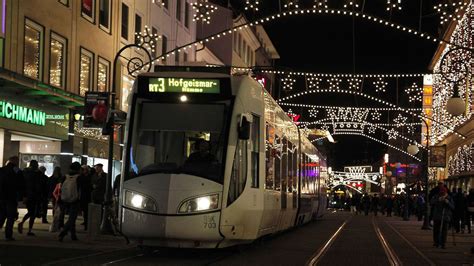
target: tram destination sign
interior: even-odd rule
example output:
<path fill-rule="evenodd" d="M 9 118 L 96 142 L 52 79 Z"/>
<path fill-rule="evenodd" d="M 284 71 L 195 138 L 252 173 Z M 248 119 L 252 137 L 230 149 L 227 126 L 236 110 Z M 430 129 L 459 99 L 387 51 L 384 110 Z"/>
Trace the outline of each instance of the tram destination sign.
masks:
<path fill-rule="evenodd" d="M 206 94 L 221 94 L 220 79 L 202 79 L 180 78 L 150 78 L 148 85 L 148 91 L 151 93 L 183 93 Z"/>

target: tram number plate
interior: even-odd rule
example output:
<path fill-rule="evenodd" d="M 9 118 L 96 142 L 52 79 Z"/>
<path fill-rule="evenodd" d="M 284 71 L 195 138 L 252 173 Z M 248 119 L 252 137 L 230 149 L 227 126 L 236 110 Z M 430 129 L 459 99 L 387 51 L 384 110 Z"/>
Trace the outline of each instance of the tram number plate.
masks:
<path fill-rule="evenodd" d="M 215 221 L 215 217 L 213 216 L 209 216 L 205 215 L 204 218 L 204 228 L 207 229 L 214 229 L 218 226 L 217 225 Z"/>

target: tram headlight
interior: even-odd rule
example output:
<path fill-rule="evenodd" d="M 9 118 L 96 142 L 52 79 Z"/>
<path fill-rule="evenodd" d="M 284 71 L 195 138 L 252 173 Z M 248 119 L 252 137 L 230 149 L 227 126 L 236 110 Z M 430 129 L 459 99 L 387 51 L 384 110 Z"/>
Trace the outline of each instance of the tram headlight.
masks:
<path fill-rule="evenodd" d="M 189 213 L 206 211 L 213 210 L 218 208 L 218 204 L 219 196 L 218 194 L 213 194 L 211 195 L 203 196 L 189 199 L 181 203 L 178 213 Z"/>
<path fill-rule="evenodd" d="M 134 192 L 130 191 L 126 191 L 125 196 L 125 202 L 124 202 L 126 206 L 138 209 L 155 212 L 157 211 L 157 209 L 155 201 L 151 198 L 146 196 L 139 193 Z"/>

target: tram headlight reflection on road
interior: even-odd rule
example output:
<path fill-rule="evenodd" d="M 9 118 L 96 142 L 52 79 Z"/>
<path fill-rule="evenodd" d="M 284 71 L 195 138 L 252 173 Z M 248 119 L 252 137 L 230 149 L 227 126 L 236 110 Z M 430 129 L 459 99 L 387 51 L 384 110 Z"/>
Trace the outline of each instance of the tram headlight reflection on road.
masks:
<path fill-rule="evenodd" d="M 184 214 L 182 213 L 187 213 L 200 212 L 213 210 L 218 208 L 218 204 L 219 196 L 218 194 L 214 194 L 210 195 L 204 196 L 188 199 L 186 200 L 181 203 L 178 212 L 179 213 Z"/>
<path fill-rule="evenodd" d="M 128 191 L 128 189 L 125 193 L 125 197 L 124 202 L 125 206 L 130 207 L 137 209 L 155 212 L 157 211 L 156 203 L 155 202 L 152 198 L 136 192 Z"/>

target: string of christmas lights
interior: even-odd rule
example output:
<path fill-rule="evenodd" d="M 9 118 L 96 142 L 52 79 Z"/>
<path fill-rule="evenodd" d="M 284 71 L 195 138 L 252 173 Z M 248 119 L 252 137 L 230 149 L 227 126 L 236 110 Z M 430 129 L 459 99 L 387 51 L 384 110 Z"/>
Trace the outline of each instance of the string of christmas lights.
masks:
<path fill-rule="evenodd" d="M 306 104 L 288 103 L 279 103 L 280 106 L 288 106 L 297 107 L 310 108 L 331 109 L 347 108 L 352 109 L 364 109 L 368 110 L 385 111 L 398 111 L 402 109 L 410 111 L 421 111 L 424 109 L 420 108 L 405 108 L 399 107 L 395 108 L 377 107 L 347 107 L 337 106 L 317 105 Z"/>
<path fill-rule="evenodd" d="M 246 3 L 245 10 L 249 10 L 258 11 L 259 9 L 259 0 L 246 0 Z"/>

